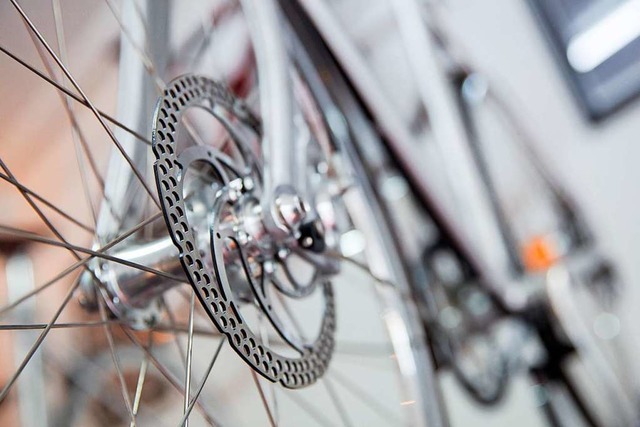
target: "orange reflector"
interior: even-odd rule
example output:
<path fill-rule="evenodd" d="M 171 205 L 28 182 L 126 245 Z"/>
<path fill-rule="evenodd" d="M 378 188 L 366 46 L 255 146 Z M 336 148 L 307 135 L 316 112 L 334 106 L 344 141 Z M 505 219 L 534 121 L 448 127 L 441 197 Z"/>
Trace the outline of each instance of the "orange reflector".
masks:
<path fill-rule="evenodd" d="M 555 244 L 552 240 L 544 236 L 536 236 L 523 246 L 522 254 L 525 270 L 532 272 L 539 272 L 549 269 L 558 260 L 559 254 Z"/>

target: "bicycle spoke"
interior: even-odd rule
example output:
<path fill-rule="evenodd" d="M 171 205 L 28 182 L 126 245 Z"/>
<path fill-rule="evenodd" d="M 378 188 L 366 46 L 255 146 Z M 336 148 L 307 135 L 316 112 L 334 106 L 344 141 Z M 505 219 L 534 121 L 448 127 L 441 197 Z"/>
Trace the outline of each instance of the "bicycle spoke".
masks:
<path fill-rule="evenodd" d="M 155 213 L 145 220 L 138 224 L 132 227 L 128 230 L 122 233 L 116 238 L 101 247 L 98 251 L 101 252 L 108 250 L 145 227 L 151 224 L 157 220 L 164 217 L 161 211 Z"/>
<path fill-rule="evenodd" d="M 27 63 L 11 52 L 2 46 L 0 46 L 0 51 L 46 82 L 55 87 L 58 91 L 62 92 L 67 96 L 85 107 L 90 108 L 90 106 L 88 102 L 48 77 L 31 65 Z M 151 147 L 152 143 L 148 138 L 133 130 L 108 114 L 100 110 L 97 110 L 101 117 L 133 136 L 139 141 Z"/>
<path fill-rule="evenodd" d="M 92 215 L 94 226 L 97 222 L 96 206 L 95 208 L 89 188 L 89 182 L 84 157 L 86 156 L 94 176 L 97 180 L 100 186 L 102 195 L 104 196 L 104 181 L 99 173 L 94 159 L 89 149 L 87 141 L 79 125 L 74 109 L 73 103 L 59 92 L 59 96 L 67 114 L 72 126 L 71 134 L 75 150 L 76 160 L 81 177 L 85 198 Z M 55 28 L 59 54 L 63 62 L 68 63 L 68 59 L 63 25 L 62 22 L 62 13 L 59 0 L 51 0 Z M 41 47 L 30 32 L 30 36 L 47 71 L 51 78 L 55 78 L 52 67 Z"/>
<path fill-rule="evenodd" d="M 270 381 L 269 388 L 273 399 L 272 399 L 274 419 L 277 425 L 280 420 L 279 415 L 279 407 L 277 398 L 276 385 Z M 261 312 L 258 313 L 259 319 L 259 326 L 260 336 L 263 342 L 268 346 L 270 346 L 270 340 L 266 328 L 264 316 Z"/>
<path fill-rule="evenodd" d="M 26 294 L 7 306 L 0 308 L 0 317 L 8 311 L 14 308 L 23 302 L 46 289 L 77 269 L 94 259 L 94 256 L 90 256 L 80 260 L 68 267 L 53 278 L 44 284 Z M 111 248 L 127 238 L 142 228 L 162 217 L 162 213 L 159 212 L 141 223 L 133 227 L 102 247 L 97 250 L 97 252 L 103 252 Z"/>
<path fill-rule="evenodd" d="M 393 425 L 402 425 L 401 421 L 391 413 L 379 402 L 370 393 L 354 384 L 340 374 L 338 374 L 334 368 L 330 373 L 331 378 L 336 380 L 344 388 L 366 405 L 374 412 L 375 412 L 381 417 L 385 419 Z"/>
<path fill-rule="evenodd" d="M 163 310 L 164 308 L 169 322 L 170 328 L 176 331 L 177 329 L 174 313 L 166 302 L 164 296 L 160 299 Z M 183 348 L 180 342 L 178 335 L 174 333 L 174 342 L 178 353 L 183 364 L 186 370 L 187 362 L 187 358 Z M 188 325 L 183 332 L 189 333 Z"/>
<path fill-rule="evenodd" d="M 118 14 L 113 4 L 112 0 L 105 0 L 117 21 L 126 38 L 133 47 L 142 62 L 147 73 L 154 83 L 159 95 L 165 89 L 166 85 L 164 81 L 159 75 L 157 69 L 149 53 L 138 45 L 133 38 L 130 32 L 123 23 L 119 13 Z M 183 124 L 185 129 L 197 145 L 206 145 L 203 138 L 199 136 L 190 120 L 186 117 L 183 117 Z M 145 40 L 149 40 L 149 34 L 147 33 L 145 27 Z"/>
<path fill-rule="evenodd" d="M 26 240 L 37 242 L 53 246 L 60 247 L 76 252 L 84 253 L 100 259 L 117 263 L 153 274 L 177 282 L 184 283 L 186 278 L 177 276 L 140 264 L 136 263 L 101 252 L 92 250 L 65 242 L 60 242 L 37 234 L 24 231 L 1 225 L 0 226 L 0 234 L 8 235 Z"/>
<path fill-rule="evenodd" d="M 108 343 L 111 355 L 112 361 L 116 370 L 126 408 L 129 414 L 131 423 L 135 426 L 135 418 L 131 401 L 124 376 L 124 375 L 120 366 L 120 362 L 115 347 L 114 340 L 110 325 L 106 324 L 103 327 Z M 98 298 L 98 311 L 103 321 L 107 320 L 106 308 L 104 306 L 104 301 L 100 298 Z"/>
<path fill-rule="evenodd" d="M 65 66 L 49 45 L 30 19 L 19 5 L 16 0 L 10 0 L 13 5 L 22 17 L 27 23 L 29 27 L 57 64 L 61 70 L 83 99 L 87 102 L 89 107 L 113 143 L 118 149 L 131 168 L 141 184 L 153 202 L 159 207 L 161 206 L 155 196 L 155 193 L 151 190 L 143 176 L 124 149 L 95 107 Z"/>
<path fill-rule="evenodd" d="M 11 388 L 36 352 L 41 346 L 42 343 L 65 308 L 73 295 L 74 291 L 79 287 L 79 280 L 76 280 L 70 288 L 64 298 L 61 304 L 50 321 L 45 328 L 36 341 L 32 346 L 23 360 L 17 370 L 7 382 L 0 393 L 0 402 L 3 402 L 7 396 Z"/>
<path fill-rule="evenodd" d="M 222 337 L 218 346 L 211 361 L 206 370 L 202 380 L 194 396 L 191 400 L 187 409 L 182 419 L 179 424 L 181 426 L 186 425 L 187 419 L 198 399 L 209 377 L 211 371 L 226 340 L 224 337 Z"/>
<path fill-rule="evenodd" d="M 189 404 L 189 400 L 191 384 L 191 376 L 193 352 L 193 327 L 195 300 L 195 292 L 191 293 L 189 308 L 188 333 L 187 354 L 187 360 L 185 372 L 185 386 L 183 415 L 186 414 Z M 184 423 L 185 427 L 188 427 L 188 416 Z"/>
<path fill-rule="evenodd" d="M 175 334 L 180 333 L 188 334 L 189 332 L 188 326 L 175 324 L 176 325 L 167 325 L 157 324 L 159 325 L 154 325 L 152 330 L 155 332 L 164 333 L 170 332 Z M 200 328 L 194 327 L 193 331 L 194 335 L 213 338 L 214 337 L 220 337 L 221 335 L 219 332 L 211 330 L 207 330 Z M 183 358 L 183 363 L 186 364 L 186 355 L 184 360 Z"/>
<path fill-rule="evenodd" d="M 352 342 L 336 341 L 336 352 L 347 355 L 359 357 L 384 358 L 391 357 L 394 353 L 394 348 L 390 345 L 374 343 Z"/>
<path fill-rule="evenodd" d="M 19 298 L 15 301 L 7 305 L 0 310 L 0 317 L 4 315 L 8 311 L 14 308 L 28 299 L 39 293 L 43 291 L 63 278 L 77 269 L 83 266 L 86 262 L 91 261 L 89 257 L 75 263 L 68 267 L 57 275 L 52 279 L 30 292 Z"/>
<path fill-rule="evenodd" d="M 397 287 L 394 283 L 388 280 L 383 279 L 376 276 L 365 263 L 361 262 L 350 257 L 345 256 L 340 253 L 336 252 L 327 252 L 325 255 L 329 257 L 343 261 L 345 261 L 358 268 L 368 275 L 371 279 L 380 284 L 393 287 Z"/>
<path fill-rule="evenodd" d="M 184 392 L 184 388 L 180 383 L 180 382 L 151 352 L 148 348 L 144 345 L 132 334 L 126 329 L 121 327 L 122 330 L 132 343 L 142 350 L 149 358 L 149 359 L 156 368 L 163 376 L 182 396 Z M 212 415 L 208 413 L 202 403 L 196 400 L 195 403 L 197 405 L 200 412 L 208 423 L 211 425 L 217 426 L 221 425 Z"/>
<path fill-rule="evenodd" d="M 322 381 L 344 425 L 349 426 L 353 425 L 349 418 L 346 410 L 342 404 L 330 379 L 326 376 Z M 392 415 L 382 409 L 378 403 L 370 396 L 366 393 L 361 391 L 361 394 L 355 393 L 353 387 L 349 388 L 348 381 L 347 385 L 343 385 L 368 406 L 382 417 L 397 424 L 398 420 Z M 300 336 L 303 337 L 302 328 L 293 314 L 287 302 L 280 293 L 276 293 L 288 317 Z M 367 272 L 378 281 L 381 281 L 371 273 L 367 266 L 349 258 L 357 266 Z M 370 354 L 370 349 L 366 349 L 361 354 Z M 392 348 L 389 353 L 393 353 Z M 342 377 L 341 380 L 346 381 Z M 338 354 L 341 351 L 337 350 Z"/>
<path fill-rule="evenodd" d="M 133 410 L 134 420 L 137 416 L 138 412 L 143 389 L 146 377 L 148 366 L 148 356 L 145 354 L 142 361 L 137 382 L 136 389 L 133 402 Z M 151 346 L 151 334 L 149 334 L 149 340 L 148 345 Z M 130 424 L 130 427 L 134 427 L 133 420 Z"/>
<path fill-rule="evenodd" d="M 83 328 L 88 327 L 99 327 L 108 324 L 119 324 L 122 322 L 118 320 L 108 320 L 106 321 L 70 322 L 66 323 L 57 323 L 51 326 L 51 329 Z M 49 325 L 45 323 L 41 323 L 37 324 L 0 324 L 0 331 L 9 331 L 32 330 L 46 329 Z"/>
<path fill-rule="evenodd" d="M 53 210 L 60 215 L 71 222 L 77 225 L 81 228 L 95 235 L 95 229 L 83 223 L 64 211 L 57 207 L 52 203 L 37 193 L 21 184 L 14 179 L 8 176 L 3 173 L 0 173 L 0 179 L 2 179 L 14 186 L 19 190 L 31 196 L 45 205 L 49 208 Z"/>
<path fill-rule="evenodd" d="M 75 112 L 74 107 L 69 98 L 58 92 L 66 111 L 72 125 L 72 134 L 79 170 L 82 176 L 82 181 L 85 192 L 85 196 L 93 214 L 94 224 L 97 223 L 97 213 L 88 186 L 88 180 L 84 158 L 88 159 L 89 167 L 100 188 L 102 198 L 109 208 L 110 212 L 117 220 L 122 221 L 119 215 L 114 209 L 110 198 L 105 191 L 105 180 L 99 171 L 96 161 L 89 147 L 87 139 L 81 129 Z M 60 0 L 51 0 L 54 13 L 54 21 L 60 54 L 62 61 L 68 63 L 66 51 L 66 47 Z M 37 43 L 32 33 L 30 33 L 32 39 L 46 68 L 51 79 L 56 80 L 55 74 L 50 62 L 42 50 L 42 46 Z"/>
<path fill-rule="evenodd" d="M 364 263 L 336 252 L 332 252 L 326 251 L 325 256 L 344 261 L 358 268 L 368 276 L 376 283 L 380 285 L 391 287 L 396 289 L 397 297 L 404 301 L 413 304 L 417 298 L 412 295 L 397 288 L 396 284 L 389 280 L 383 279 L 375 275 L 368 266 Z"/>
<path fill-rule="evenodd" d="M 200 37 L 200 43 L 188 63 L 187 69 L 191 70 L 196 69 L 204 55 L 205 50 L 210 46 L 219 21 L 220 21 L 237 10 L 239 6 L 238 2 L 232 1 L 227 1 L 220 4 L 212 13 L 212 15 L 209 21 L 205 21 L 205 17 L 203 16 L 200 24 L 203 35 Z M 219 74 L 226 87 L 229 87 L 226 76 L 223 73 L 219 72 L 213 72 L 212 74 Z M 191 45 L 195 42 L 190 40 L 185 43 L 185 45 Z M 184 49 L 184 51 L 189 51 L 189 49 Z"/>
<path fill-rule="evenodd" d="M 66 244 L 67 242 L 65 239 L 57 229 L 50 221 L 48 218 L 36 204 L 33 200 L 30 195 L 18 188 L 23 197 L 42 221 L 57 238 Z M 13 174 L 8 167 L 0 157 L 0 166 L 11 179 L 17 181 L 16 177 Z M 71 250 L 71 252 L 78 261 L 80 259 L 79 255 Z"/>
<path fill-rule="evenodd" d="M 69 244 L 53 224 L 49 220 L 26 192 L 20 191 L 22 195 L 46 226 L 53 232 L 55 236 L 65 244 Z M 91 274 L 96 283 L 99 283 L 100 281 L 92 269 L 87 266 L 85 262 L 80 264 L 83 269 Z M 15 177 L 1 158 L 0 159 L 0 166 L 11 179 L 16 180 Z M 74 250 L 70 248 L 66 248 L 78 262 L 82 261 L 80 255 Z"/>
<path fill-rule="evenodd" d="M 359 390 L 358 392 L 354 391 L 354 386 L 349 383 L 345 378 L 339 378 L 342 385 L 368 406 L 382 417 L 397 424 L 398 420 L 392 415 L 387 412 L 370 396 L 366 392 Z M 342 421 L 345 426 L 353 426 L 348 417 L 347 411 L 344 408 L 330 379 L 326 376 L 322 380 L 339 415 Z M 287 315 L 300 336 L 304 338 L 301 327 L 292 312 L 287 302 L 278 291 L 276 294 L 280 301 Z M 369 269 L 367 266 L 355 260 L 339 255 L 344 259 L 351 261 L 354 265 L 365 271 L 378 282 L 382 282 L 382 280 L 377 278 Z M 389 284 L 386 281 L 382 283 Z"/>
<path fill-rule="evenodd" d="M 352 427 L 353 425 L 348 415 L 346 410 L 342 404 L 332 384 L 326 376 L 321 379 L 329 395 L 331 400 L 339 415 L 342 421 L 343 425 L 348 427 Z"/>
<path fill-rule="evenodd" d="M 128 28 L 124 24 L 122 20 L 121 15 L 116 9 L 112 0 L 105 0 L 109 8 L 112 13 L 125 37 L 134 49 L 136 53 L 139 57 L 147 73 L 153 79 L 156 86 L 159 91 L 163 90 L 165 86 L 165 82 L 160 78 L 157 69 L 145 48 L 140 47 L 136 42 Z M 144 29 L 145 35 L 145 41 L 149 41 L 149 37 L 146 26 Z"/>
<path fill-rule="evenodd" d="M 273 414 L 269 405 L 266 398 L 264 391 L 257 375 L 253 369 L 249 369 L 259 394 L 263 405 L 266 411 L 271 427 L 277 427 Z"/>
<path fill-rule="evenodd" d="M 302 409 L 320 424 L 329 427 L 334 427 L 334 423 L 325 416 L 322 411 L 317 408 L 312 404 L 307 401 L 298 393 L 293 391 L 283 394 L 286 396 Z"/>
<path fill-rule="evenodd" d="M 340 341 L 336 341 L 336 353 L 360 358 L 363 357 L 368 357 L 376 359 L 385 359 L 393 356 L 393 348 L 382 344 L 372 343 L 359 343 Z M 180 324 L 168 325 L 159 324 L 153 326 L 152 331 L 162 333 L 171 332 L 189 334 L 188 325 L 178 325 Z M 212 338 L 222 336 L 218 331 L 210 330 L 194 327 L 194 335 Z M 269 336 L 267 341 L 278 340 L 273 336 Z M 272 345 L 286 345 L 275 342 Z"/>
<path fill-rule="evenodd" d="M 57 359 L 55 353 L 51 352 L 47 354 L 48 363 L 54 370 L 62 373 L 67 381 L 89 398 L 94 399 L 101 406 L 115 413 L 119 412 L 121 408 L 117 403 L 106 394 L 102 388 L 93 387 L 88 385 L 78 378 L 78 375 L 71 371 L 69 366 L 64 361 Z M 83 361 L 91 364 L 91 369 L 99 370 L 101 372 L 95 376 L 100 378 L 100 374 L 107 376 L 112 373 L 109 369 L 93 361 L 89 358 L 84 358 L 83 356 L 79 356 Z M 74 418 L 75 413 L 68 413 L 61 417 L 65 420 L 62 423 L 58 422 L 58 425 L 70 425 L 70 419 Z"/>
<path fill-rule="evenodd" d="M 299 338 L 304 341 L 308 341 L 303 331 L 302 327 L 298 321 L 298 320 L 291 309 L 288 303 L 285 299 L 280 292 L 275 292 L 276 296 L 281 304 L 287 316 L 291 322 L 294 328 L 298 334 Z"/>

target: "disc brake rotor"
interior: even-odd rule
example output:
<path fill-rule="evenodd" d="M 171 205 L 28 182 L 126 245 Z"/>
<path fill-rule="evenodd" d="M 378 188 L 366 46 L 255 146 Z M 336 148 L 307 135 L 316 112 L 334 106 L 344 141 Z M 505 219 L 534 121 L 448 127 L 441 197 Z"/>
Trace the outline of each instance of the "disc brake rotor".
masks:
<path fill-rule="evenodd" d="M 315 382 L 326 370 L 333 352 L 336 320 L 332 287 L 327 278 L 315 273 L 313 283 L 300 287 L 285 267 L 282 254 L 293 250 L 271 240 L 261 224 L 259 200 L 262 181 L 259 163 L 246 140 L 241 135 L 241 130 L 254 132 L 259 142 L 261 134 L 260 124 L 241 100 L 237 99 L 221 84 L 202 76 L 186 75 L 171 82 L 158 102 L 153 122 L 153 150 L 156 157 L 154 168 L 161 205 L 172 240 L 179 251 L 182 266 L 203 307 L 219 331 L 227 337 L 229 343 L 242 359 L 261 375 L 288 388 L 299 388 Z M 313 342 L 307 342 L 285 327 L 271 299 L 274 292 L 280 292 L 278 296 L 303 298 L 312 292 L 315 285 L 323 295 L 323 305 L 319 332 Z M 241 160 L 236 160 L 224 150 L 208 145 L 192 145 L 180 150 L 178 142 L 183 132 L 190 131 L 185 120 L 185 113 L 192 108 L 206 111 L 225 128 Z M 277 352 L 254 333 L 239 309 L 245 304 L 251 304 L 264 314 L 283 341 L 298 353 L 300 357 L 289 357 Z M 207 177 L 206 184 L 186 178 L 194 171 Z M 286 284 L 276 277 L 276 270 L 281 268 L 290 281 Z"/>

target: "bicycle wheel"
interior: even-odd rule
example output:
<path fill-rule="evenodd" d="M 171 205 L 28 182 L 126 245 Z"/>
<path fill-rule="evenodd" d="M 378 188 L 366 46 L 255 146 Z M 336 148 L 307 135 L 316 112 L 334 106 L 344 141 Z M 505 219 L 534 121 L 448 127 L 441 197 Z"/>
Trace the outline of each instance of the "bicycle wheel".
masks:
<path fill-rule="evenodd" d="M 171 3 L 167 2 L 86 2 L 74 10 L 55 0 L 51 11 L 13 1 L 2 10 L 1 65 L 16 83 L 3 98 L 2 128 L 10 130 L 1 158 L 3 203 L 11 208 L 2 216 L 0 231 L 3 241 L 18 242 L 32 261 L 35 280 L 28 289 L 23 262 L 9 264 L 0 314 L 3 345 L 16 353 L 1 360 L 0 422 L 4 424 L 43 425 L 246 425 L 424 425 L 433 399 L 425 390 L 429 378 L 417 370 L 427 351 L 423 336 L 412 326 L 416 319 L 407 296 L 408 285 L 391 236 L 358 153 L 327 129 L 317 90 L 309 85 L 313 70 L 301 77 L 292 66 L 270 64 L 267 49 L 282 43 L 277 34 L 281 19 L 273 3 L 264 1 Z M 261 202 L 270 165 L 265 143 L 276 144 L 280 120 L 292 123 L 304 203 L 280 199 L 280 205 L 295 208 L 282 213 L 281 236 L 274 237 L 264 225 Z M 292 104 L 274 104 L 271 97 L 289 78 L 293 86 Z M 33 108 L 29 98 L 43 106 L 28 129 L 14 124 Z M 16 144 L 53 128 L 45 143 Z M 39 378 L 43 391 L 35 394 L 28 384 Z M 48 120 L 49 110 L 60 114 Z"/>

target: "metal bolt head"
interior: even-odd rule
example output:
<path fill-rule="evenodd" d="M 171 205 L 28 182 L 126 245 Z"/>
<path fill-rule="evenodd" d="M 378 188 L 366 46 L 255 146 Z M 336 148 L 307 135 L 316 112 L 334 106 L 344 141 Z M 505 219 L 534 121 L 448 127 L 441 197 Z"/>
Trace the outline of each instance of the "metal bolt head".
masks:
<path fill-rule="evenodd" d="M 301 241 L 301 243 L 302 247 L 307 248 L 311 247 L 313 244 L 313 238 L 309 236 L 305 236 Z"/>
<path fill-rule="evenodd" d="M 240 195 L 239 191 L 235 190 L 230 188 L 228 192 L 228 197 L 230 202 L 234 203 L 238 201 L 240 197 Z"/>
<path fill-rule="evenodd" d="M 275 203 L 281 220 L 289 229 L 293 230 L 297 228 L 307 214 L 304 204 L 298 196 L 293 194 L 282 194 L 276 199 Z"/>
<path fill-rule="evenodd" d="M 228 185 L 230 189 L 237 190 L 237 191 L 242 190 L 243 186 L 243 181 L 241 178 L 237 178 L 231 181 L 230 181 Z"/>
<path fill-rule="evenodd" d="M 280 248 L 277 253 L 278 258 L 282 260 L 286 259 L 289 254 L 289 250 L 288 249 L 283 247 L 284 248 Z"/>
<path fill-rule="evenodd" d="M 244 185 L 242 178 L 238 178 L 229 182 L 228 187 L 228 197 L 231 202 L 234 203 L 239 200 Z"/>
<path fill-rule="evenodd" d="M 270 274 L 274 273 L 275 270 L 275 266 L 273 262 L 271 261 L 265 261 L 263 264 L 263 270 L 266 274 Z"/>
<path fill-rule="evenodd" d="M 254 189 L 255 187 L 255 183 L 252 177 L 248 176 L 247 176 L 243 178 L 243 187 L 245 191 L 250 191 Z"/>
<path fill-rule="evenodd" d="M 249 237 L 245 231 L 239 230 L 237 233 L 236 238 L 238 242 L 241 246 L 243 246 L 247 244 L 249 240 Z"/>

